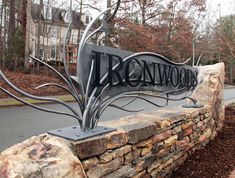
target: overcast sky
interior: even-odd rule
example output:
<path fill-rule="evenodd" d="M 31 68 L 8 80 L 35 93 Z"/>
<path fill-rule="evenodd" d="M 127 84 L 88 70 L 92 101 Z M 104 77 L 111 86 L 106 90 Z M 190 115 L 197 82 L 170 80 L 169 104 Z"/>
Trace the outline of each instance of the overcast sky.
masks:
<path fill-rule="evenodd" d="M 235 0 L 206 0 L 206 3 L 208 14 L 210 14 L 210 16 L 212 16 L 216 18 L 219 18 L 221 12 L 221 16 L 229 15 L 231 14 L 235 14 Z M 103 7 L 106 5 L 106 0 L 100 0 L 99 3 L 100 1 L 99 5 L 96 6 Z M 97 13 L 99 12 L 95 12 L 95 14 Z M 89 0 L 88 1 L 89 3 Z"/>
<path fill-rule="evenodd" d="M 215 15 L 217 19 L 219 17 L 220 13 L 220 11 L 222 16 L 233 14 L 235 14 L 235 0 L 207 0 L 207 8 L 208 12 L 211 16 Z"/>
<path fill-rule="evenodd" d="M 218 18 L 220 14 L 220 11 L 222 16 L 226 15 L 235 14 L 235 0 L 207 0 L 207 4 L 206 2 L 208 14 L 212 17 Z M 104 6 L 106 6 L 106 1 L 108 0 L 98 0 L 99 3 L 96 4 L 96 7 L 104 9 Z M 69 4 L 69 1 L 71 0 L 53 0 L 58 3 L 65 2 Z M 95 14 L 98 14 L 98 12 L 96 11 L 92 12 Z M 89 3 L 89 0 L 82 0 L 85 1 L 87 3 Z M 74 4 L 77 1 L 73 1 Z M 44 0 L 45 2 L 49 0 Z M 37 0 L 36 0 L 34 1 L 39 1 Z M 80 1 L 78 0 L 77 0 L 78 2 Z"/>

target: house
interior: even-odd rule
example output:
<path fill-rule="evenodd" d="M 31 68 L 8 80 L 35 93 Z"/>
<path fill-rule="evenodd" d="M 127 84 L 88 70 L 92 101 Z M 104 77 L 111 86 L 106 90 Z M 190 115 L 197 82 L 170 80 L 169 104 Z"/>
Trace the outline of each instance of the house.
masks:
<path fill-rule="evenodd" d="M 62 61 L 62 52 L 64 41 L 66 34 L 69 22 L 71 21 L 71 16 L 70 12 L 65 9 L 52 7 L 48 4 L 45 3 L 41 8 L 39 4 L 33 3 L 31 7 L 31 20 L 29 44 L 30 44 L 30 51 L 31 55 L 35 56 L 39 56 L 41 59 L 52 63 Z M 91 14 L 88 10 L 81 14 L 81 23 L 79 23 L 80 13 L 75 11 L 72 12 L 72 29 L 71 36 L 69 44 L 67 48 L 67 53 L 66 58 L 71 62 L 76 62 L 77 56 L 77 47 L 85 28 L 92 19 Z M 40 28 L 40 37 L 38 32 Z M 37 53 L 37 49 L 40 51 Z"/>

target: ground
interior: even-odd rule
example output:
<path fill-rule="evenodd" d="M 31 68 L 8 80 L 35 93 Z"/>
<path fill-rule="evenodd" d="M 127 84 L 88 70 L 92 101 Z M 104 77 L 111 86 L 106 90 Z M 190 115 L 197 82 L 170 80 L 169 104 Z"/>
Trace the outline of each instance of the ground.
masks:
<path fill-rule="evenodd" d="M 179 169 L 173 173 L 172 178 L 228 178 L 232 171 L 235 170 L 235 106 L 231 106 L 226 108 L 225 115 L 225 120 L 223 129 L 219 132 L 217 137 L 207 145 L 204 149 L 196 150 Z"/>
<path fill-rule="evenodd" d="M 22 90 L 28 93 L 39 96 L 45 96 L 56 95 L 69 94 L 66 92 L 56 87 L 49 87 L 41 89 L 37 89 L 37 90 L 34 88 L 44 83 L 54 83 L 63 84 L 63 82 L 59 79 L 57 75 L 56 75 L 52 72 L 44 67 L 40 67 L 40 71 L 39 74 L 35 75 L 31 73 L 32 74 L 27 74 L 21 71 L 10 71 L 6 69 L 1 69 L 6 77 L 7 77 L 9 81 Z M 16 94 L 7 84 L 2 81 L 0 76 L 0 86 Z M 8 95 L 4 93 L 0 90 L 0 98 L 4 98 L 9 97 Z M 72 66 L 72 73 L 74 73 L 76 66 Z M 61 72 L 61 73 L 65 73 L 62 67 Z M 21 96 L 19 95 L 17 94 L 17 96 Z"/>

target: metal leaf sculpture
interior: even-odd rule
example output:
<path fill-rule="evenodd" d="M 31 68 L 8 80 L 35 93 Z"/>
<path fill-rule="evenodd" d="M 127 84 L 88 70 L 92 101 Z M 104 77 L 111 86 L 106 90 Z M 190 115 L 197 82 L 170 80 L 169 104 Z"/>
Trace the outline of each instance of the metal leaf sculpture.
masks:
<path fill-rule="evenodd" d="M 95 18 L 90 22 L 85 30 L 79 45 L 77 65 L 77 76 L 70 76 L 66 60 L 66 46 L 69 41 L 72 25 L 72 20 L 69 24 L 67 32 L 64 40 L 63 51 L 63 61 L 66 75 L 64 76 L 51 66 L 37 58 L 29 56 L 34 60 L 44 65 L 58 75 L 59 78 L 65 82 L 66 86 L 55 83 L 46 83 L 35 88 L 37 89 L 52 86 L 60 88 L 68 92 L 74 99 L 79 106 L 79 110 L 75 110 L 67 103 L 61 100 L 51 97 L 40 97 L 29 94 L 21 90 L 14 85 L 6 78 L 4 74 L 0 70 L 0 75 L 5 82 L 13 89 L 17 92 L 26 97 L 32 98 L 37 100 L 50 101 L 60 104 L 67 108 L 71 112 L 65 112 L 52 110 L 29 103 L 23 99 L 16 96 L 0 86 L 1 90 L 17 100 L 34 108 L 43 111 L 68 116 L 78 120 L 81 132 L 88 132 L 96 128 L 100 117 L 107 107 L 112 107 L 130 112 L 137 112 L 143 109 L 131 110 L 126 107 L 138 99 L 142 100 L 158 107 L 166 106 L 170 100 L 175 101 L 181 100 L 188 98 L 192 100 L 196 107 L 196 101 L 189 97 L 198 84 L 197 77 L 197 68 L 191 66 L 185 65 L 189 60 L 183 63 L 174 63 L 162 56 L 154 53 L 149 52 L 133 53 L 108 47 L 88 44 L 87 41 L 94 35 L 105 30 L 105 15 L 110 9 L 103 11 Z M 93 25 L 102 15 L 103 17 L 101 26 L 91 33 L 90 32 Z M 129 98 L 128 102 L 122 106 L 115 104 L 115 101 L 123 98 Z M 158 104 L 149 99 L 158 97 L 167 101 L 163 104 Z M 170 97 L 170 96 L 182 94 L 185 93 L 184 97 Z"/>

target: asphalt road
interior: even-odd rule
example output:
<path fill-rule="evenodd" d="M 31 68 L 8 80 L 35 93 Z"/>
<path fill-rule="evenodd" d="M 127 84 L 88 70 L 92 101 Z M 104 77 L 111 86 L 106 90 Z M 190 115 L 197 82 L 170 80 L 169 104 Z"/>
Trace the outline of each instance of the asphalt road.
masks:
<path fill-rule="evenodd" d="M 0 109 L 0 151 L 1 151 L 8 147 L 12 145 L 20 142 L 34 135 L 39 135 L 37 134 L 48 132 L 46 131 L 70 126 L 77 125 L 77 121 L 75 119 L 64 116 L 57 115 L 43 112 L 27 107 L 21 107 L 23 108 L 18 108 Z M 100 121 L 113 120 L 117 119 L 121 117 L 134 114 L 132 113 L 126 112 L 112 108 L 108 108 L 103 114 Z M 143 101 L 137 100 L 127 108 L 134 109 L 139 109 L 143 108 L 144 112 L 155 109 L 159 109 L 154 106 Z M 235 89 L 226 89 L 224 96 L 225 100 L 231 99 L 235 98 Z M 61 105 L 53 104 L 48 105 L 43 105 L 44 107 L 57 110 L 65 110 Z M 169 103 L 168 107 L 178 106 L 187 103 L 184 99 L 183 101 L 171 102 Z M 163 100 L 157 99 L 152 100 L 159 104 L 164 102 Z M 122 100 L 117 104 L 125 104 L 129 100 Z M 72 107 L 76 108 L 78 106 L 74 103 L 70 103 Z"/>

